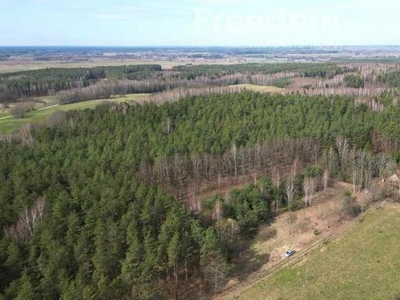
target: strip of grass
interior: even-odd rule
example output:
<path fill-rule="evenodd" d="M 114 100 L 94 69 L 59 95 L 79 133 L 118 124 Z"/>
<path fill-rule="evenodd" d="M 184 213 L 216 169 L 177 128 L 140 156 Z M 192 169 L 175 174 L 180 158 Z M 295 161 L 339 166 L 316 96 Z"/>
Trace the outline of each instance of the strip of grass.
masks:
<path fill-rule="evenodd" d="M 392 299 L 396 295 L 400 295 L 400 257 L 399 253 L 400 245 L 400 205 L 388 205 L 382 210 L 371 211 L 362 222 L 355 224 L 353 228 L 342 236 L 309 254 L 304 262 L 291 268 L 284 269 L 272 277 L 256 285 L 242 294 L 239 299 L 383 299 Z"/>
<path fill-rule="evenodd" d="M 250 84 L 241 84 L 237 85 L 232 85 L 229 87 L 236 88 L 243 88 L 247 90 L 256 92 L 265 93 L 279 93 L 284 91 L 284 89 L 273 86 L 265 86 Z"/>
<path fill-rule="evenodd" d="M 11 118 L 0 120 L 0 134 L 9 133 L 13 132 L 20 126 L 24 124 L 43 122 L 50 115 L 57 111 L 65 111 L 74 110 L 91 109 L 102 103 L 107 102 L 117 102 L 142 101 L 148 99 L 148 94 L 131 94 L 120 97 L 115 97 L 108 99 L 104 99 L 88 101 L 53 107 L 49 109 L 32 111 L 26 114 L 26 117 L 22 118 Z"/>

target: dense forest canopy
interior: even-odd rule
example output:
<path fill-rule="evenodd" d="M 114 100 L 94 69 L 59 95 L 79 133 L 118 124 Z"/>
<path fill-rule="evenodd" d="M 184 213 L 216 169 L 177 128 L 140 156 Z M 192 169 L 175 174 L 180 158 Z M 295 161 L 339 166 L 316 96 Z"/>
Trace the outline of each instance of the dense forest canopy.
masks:
<path fill-rule="evenodd" d="M 282 72 L 298 72 L 305 77 L 311 77 L 330 78 L 336 75 L 345 73 L 350 71 L 350 69 L 346 67 L 341 67 L 336 64 L 314 63 L 282 63 L 262 64 L 253 63 L 249 64 L 225 65 L 210 65 L 188 66 L 178 66 L 173 68 L 174 71 L 179 71 L 182 78 L 191 79 L 201 76 L 219 77 L 236 73 L 261 74 L 270 74 Z"/>
<path fill-rule="evenodd" d="M 91 299 L 130 298 L 155 299 L 176 293 L 184 279 L 219 274 L 229 260 L 240 252 L 239 239 L 253 234 L 259 225 L 272 217 L 272 203 L 288 205 L 289 201 L 282 188 L 264 179 L 243 189 L 232 190 L 229 201 L 217 197 L 205 201 L 199 214 L 191 213 L 186 206 L 169 195 L 160 187 L 146 183 L 138 172 L 143 163 L 152 164 L 163 158 L 172 158 L 178 154 L 193 155 L 205 153 L 218 157 L 229 151 L 235 155 L 237 148 L 254 146 L 280 139 L 308 139 L 321 145 L 320 151 L 332 147 L 336 138 L 347 139 L 352 147 L 371 150 L 376 136 L 389 137 L 394 141 L 400 140 L 400 107 L 389 103 L 380 111 L 373 111 L 365 104 L 357 104 L 352 98 L 290 95 L 272 95 L 245 92 L 231 94 L 191 97 L 178 102 L 158 106 L 150 103 L 142 105 L 116 104 L 102 105 L 93 110 L 68 112 L 66 121 L 51 127 L 40 127 L 31 132 L 29 141 L 0 142 L 0 290 L 4 299 Z M 305 171 L 307 177 L 321 176 L 321 169 L 316 168 Z M 296 183 L 301 189 L 303 175 L 299 174 Z"/>

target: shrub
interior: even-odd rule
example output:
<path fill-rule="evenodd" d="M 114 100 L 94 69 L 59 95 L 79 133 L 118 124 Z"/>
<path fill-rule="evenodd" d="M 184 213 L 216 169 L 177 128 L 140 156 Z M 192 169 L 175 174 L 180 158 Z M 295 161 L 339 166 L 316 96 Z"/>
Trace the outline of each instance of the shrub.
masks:
<path fill-rule="evenodd" d="M 293 202 L 289 207 L 289 210 L 292 211 L 296 211 L 301 209 L 304 208 L 304 203 L 302 199 L 298 199 L 294 201 Z"/>
<path fill-rule="evenodd" d="M 19 118 L 24 118 L 27 112 L 34 110 L 34 106 L 32 103 L 28 102 L 23 102 L 15 105 L 11 112 L 14 117 Z"/>
<path fill-rule="evenodd" d="M 348 75 L 344 77 L 344 81 L 347 87 L 356 88 L 363 88 L 365 84 L 364 80 L 360 74 L 351 74 L 353 75 Z"/>
<path fill-rule="evenodd" d="M 341 207 L 341 211 L 343 214 L 344 215 L 348 217 L 356 217 L 361 213 L 362 209 L 360 205 L 356 200 L 355 198 L 347 195 L 345 195 L 344 199 L 343 199 Z"/>
<path fill-rule="evenodd" d="M 277 79 L 273 84 L 273 86 L 280 88 L 283 88 L 291 84 L 292 82 L 292 81 L 286 78 L 279 78 L 281 79 Z"/>
<path fill-rule="evenodd" d="M 346 190 L 344 192 L 344 197 L 351 197 L 352 193 L 350 192 L 352 191 Z"/>
<path fill-rule="evenodd" d="M 321 167 L 317 166 L 308 166 L 304 171 L 303 173 L 304 177 L 309 177 L 314 178 L 320 176 L 322 176 L 324 171 Z"/>

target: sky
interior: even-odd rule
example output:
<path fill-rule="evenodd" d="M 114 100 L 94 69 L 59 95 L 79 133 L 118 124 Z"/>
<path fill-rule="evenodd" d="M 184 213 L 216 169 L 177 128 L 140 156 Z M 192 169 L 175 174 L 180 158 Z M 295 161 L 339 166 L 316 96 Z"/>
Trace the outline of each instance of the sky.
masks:
<path fill-rule="evenodd" d="M 105 46 L 277 46 L 300 45 L 400 45 L 400 0 L 173 0 L 17 0 L 0 0 L 0 46 L 38 45 Z"/>

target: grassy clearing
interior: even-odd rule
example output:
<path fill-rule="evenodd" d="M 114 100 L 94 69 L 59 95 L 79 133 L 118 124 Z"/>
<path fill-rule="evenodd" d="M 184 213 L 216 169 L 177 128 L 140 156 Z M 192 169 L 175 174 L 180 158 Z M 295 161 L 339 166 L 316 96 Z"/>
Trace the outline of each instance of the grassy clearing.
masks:
<path fill-rule="evenodd" d="M 396 295 L 400 295 L 400 256 L 398 252 L 400 248 L 400 205 L 387 205 L 380 209 L 370 212 L 364 217 L 363 221 L 358 223 L 344 235 L 314 251 L 300 264 L 290 268 L 284 269 L 269 279 L 256 285 L 242 294 L 239 299 L 392 299 Z"/>
<path fill-rule="evenodd" d="M 236 88 L 243 88 L 247 90 L 256 92 L 265 93 L 280 93 L 284 91 L 284 89 L 273 86 L 264 86 L 249 84 L 241 84 L 237 85 L 232 85 L 229 87 Z"/>
<path fill-rule="evenodd" d="M 46 118 L 52 114 L 57 111 L 65 111 L 74 110 L 91 109 L 102 103 L 107 102 L 124 102 L 135 101 L 139 102 L 144 101 L 148 99 L 148 94 L 127 94 L 129 95 L 113 97 L 109 99 L 104 99 L 88 101 L 76 103 L 65 105 L 61 105 L 53 107 L 48 109 L 38 110 L 27 113 L 25 118 L 18 119 L 13 117 L 6 119 L 0 120 L 0 134 L 6 133 L 10 133 L 17 129 L 20 126 L 24 124 L 40 122 L 46 120 Z M 7 116 L 4 113 L 2 117 Z"/>

